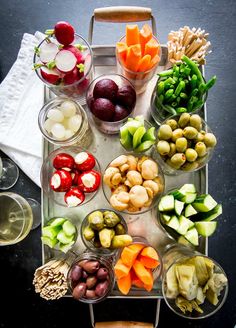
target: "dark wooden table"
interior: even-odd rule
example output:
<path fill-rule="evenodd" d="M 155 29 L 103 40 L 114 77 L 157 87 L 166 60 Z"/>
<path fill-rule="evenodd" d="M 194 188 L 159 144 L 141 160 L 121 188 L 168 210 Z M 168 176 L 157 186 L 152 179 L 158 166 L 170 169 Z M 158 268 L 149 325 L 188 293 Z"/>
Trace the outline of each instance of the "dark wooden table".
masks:
<path fill-rule="evenodd" d="M 24 32 L 33 33 L 37 30 L 42 31 L 53 26 L 58 20 L 68 20 L 80 34 L 87 38 L 89 21 L 94 8 L 103 6 L 122 5 L 136 5 L 152 7 L 157 23 L 158 36 L 162 43 L 166 43 L 168 32 L 186 25 L 204 28 L 209 33 L 213 52 L 207 57 L 206 78 L 216 75 L 218 79 L 217 83 L 209 93 L 207 101 L 208 109 L 208 121 L 218 138 L 218 144 L 213 157 L 209 165 L 209 191 L 217 201 L 223 203 L 223 214 L 220 218 L 217 232 L 209 239 L 209 255 L 222 265 L 229 277 L 229 293 L 226 303 L 218 313 L 207 319 L 196 321 L 184 320 L 172 313 L 162 301 L 159 327 L 203 327 L 212 328 L 222 327 L 233 328 L 236 323 L 236 285 L 235 281 L 236 271 L 236 249 L 235 236 L 236 232 L 235 209 L 236 178 L 235 151 L 236 142 L 235 123 L 236 118 L 235 111 L 236 83 L 235 52 L 236 4 L 234 0 L 224 0 L 207 1 L 203 0 L 149 1 L 97 1 L 69 0 L 65 1 L 45 0 L 2 0 L 0 14 L 0 81 L 4 79 L 16 58 L 22 37 Z M 64 298 L 57 301 L 47 302 L 35 294 L 32 281 L 34 271 L 41 263 L 40 227 L 32 232 L 24 241 L 16 245 L 0 248 L 0 292 L 1 298 L 0 321 L 0 327 L 14 327 L 13 322 L 17 321 L 17 327 L 23 328 L 40 327 L 48 328 L 59 327 L 77 327 L 86 328 L 90 327 L 88 306 L 74 300 Z M 108 300 L 95 307 L 96 319 L 100 321 L 111 320 L 121 320 L 152 321 L 155 309 L 155 301 Z M 124 31 L 124 25 L 102 24 L 96 24 L 94 43 L 105 44 L 115 43 Z M 21 171 L 18 183 L 10 190 L 27 197 L 29 196 L 40 201 L 40 189 Z"/>

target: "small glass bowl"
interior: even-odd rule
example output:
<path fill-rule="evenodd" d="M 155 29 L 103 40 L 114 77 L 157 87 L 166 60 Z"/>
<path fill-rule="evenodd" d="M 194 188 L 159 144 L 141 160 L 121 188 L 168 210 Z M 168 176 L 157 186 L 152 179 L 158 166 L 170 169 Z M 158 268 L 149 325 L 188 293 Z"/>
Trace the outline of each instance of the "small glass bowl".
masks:
<path fill-rule="evenodd" d="M 171 110 L 165 107 L 160 100 L 157 94 L 157 86 L 160 81 L 163 78 L 159 77 L 155 86 L 152 93 L 150 107 L 150 112 L 152 117 L 157 124 L 160 125 L 167 119 L 171 117 L 172 115 L 176 115 L 175 114 L 174 112 L 171 112 Z M 199 107 L 195 108 L 194 110 L 189 112 L 190 114 L 197 113 L 200 111 L 207 99 L 208 93 L 207 91 L 206 93 L 204 93 L 202 98 L 203 104 Z M 206 80 L 203 77 L 204 81 Z"/>
<path fill-rule="evenodd" d="M 141 208 L 141 210 L 137 211 L 119 210 L 119 212 L 130 215 L 137 215 L 142 214 L 149 211 L 154 207 L 155 207 L 159 199 L 162 195 L 165 188 L 165 180 L 163 172 L 160 165 L 158 161 L 151 156 L 147 155 L 147 157 L 154 161 L 157 164 L 158 168 L 158 174 L 157 179 L 158 177 L 162 187 L 161 189 L 156 196 L 155 195 L 150 206 Z M 104 183 L 104 178 L 103 181 L 102 186 L 104 195 L 107 201 L 112 208 L 112 206 L 110 203 L 110 197 L 112 196 L 112 192 L 110 187 Z M 145 154 L 139 155 L 135 153 L 127 153 L 123 155 L 132 155 L 140 159 L 144 156 L 146 156 Z M 104 172 L 110 167 L 110 163 L 115 159 L 113 159 L 107 166 Z M 117 211 L 118 210 L 114 208 L 114 210 L 116 210 Z"/>
<path fill-rule="evenodd" d="M 72 99 L 70 98 L 60 96 L 55 98 L 44 104 L 39 113 L 38 120 L 39 128 L 45 139 L 54 144 L 60 146 L 70 146 L 76 144 L 82 147 L 87 148 L 91 144 L 92 140 L 92 131 L 89 124 L 87 115 L 85 111 L 81 105 Z M 81 124 L 78 130 L 71 137 L 62 140 L 54 137 L 51 133 L 46 130 L 45 126 L 45 122 L 48 118 L 47 117 L 49 110 L 56 109 L 65 101 L 70 102 L 75 106 L 76 110 L 76 115 L 80 115 L 82 119 Z"/>
<path fill-rule="evenodd" d="M 50 187 L 50 180 L 54 171 L 56 170 L 53 166 L 53 158 L 60 153 L 66 153 L 72 156 L 73 157 L 77 155 L 78 153 L 82 152 L 86 152 L 86 150 L 80 147 L 76 146 L 73 146 L 69 147 L 62 147 L 55 150 L 50 153 L 46 159 L 45 159 L 41 168 L 41 172 L 40 176 L 41 180 L 41 186 L 43 189 L 45 193 L 52 201 L 61 206 L 66 207 L 67 207 L 67 205 L 64 200 L 64 198 L 65 192 L 57 192 L 53 191 Z M 91 193 L 85 193 L 85 198 L 84 202 L 77 206 L 81 206 L 85 204 L 86 204 L 92 200 L 98 192 L 99 188 L 97 190 Z M 94 155 L 93 155 L 95 159 L 96 163 L 94 168 L 93 169 L 101 174 L 100 164 L 99 163 Z"/>
<path fill-rule="evenodd" d="M 75 281 L 73 281 L 71 276 L 71 272 L 74 266 L 78 265 L 81 261 L 98 261 L 100 264 L 100 266 L 106 268 L 108 272 L 108 276 L 109 284 L 106 293 L 100 297 L 93 298 L 89 299 L 84 296 L 78 300 L 84 303 L 93 304 L 98 303 L 106 299 L 108 295 L 112 292 L 115 282 L 114 274 L 111 260 L 100 255 L 97 255 L 93 253 L 89 252 L 85 252 L 76 258 L 73 262 L 68 272 L 67 277 L 67 281 L 69 290 L 72 295 L 74 289 L 79 282 L 86 282 L 86 279 L 82 279 Z M 105 280 L 101 280 L 101 282 L 103 281 Z"/>
<path fill-rule="evenodd" d="M 85 104 L 85 93 L 87 88 L 89 84 L 93 78 L 93 55 L 91 47 L 88 43 L 82 36 L 75 33 L 75 37 L 72 45 L 79 44 L 83 47 L 83 53 L 85 60 L 84 76 L 78 81 L 72 84 L 66 85 L 62 83 L 58 84 L 51 84 L 46 81 L 42 76 L 39 69 L 35 70 L 37 75 L 42 81 L 45 85 L 46 84 L 53 93 L 58 96 L 64 95 L 70 97 L 74 98 L 80 102 L 80 103 Z M 33 60 L 33 64 L 41 64 L 40 59 L 35 52 Z M 39 48 L 48 41 L 48 36 L 36 47 Z M 53 37 L 49 37 L 50 41 L 55 43 L 55 44 L 59 45 L 57 40 Z"/>
<path fill-rule="evenodd" d="M 159 42 L 156 37 L 152 34 L 152 38 L 157 41 L 157 42 L 159 46 L 159 51 L 158 55 L 160 59 L 150 70 L 143 72 L 135 72 L 128 69 L 127 69 L 121 61 L 116 50 L 117 68 L 118 73 L 124 76 L 130 80 L 134 86 L 137 94 L 139 94 L 143 93 L 146 89 L 148 83 L 153 77 L 156 72 L 158 66 L 161 59 L 162 54 L 161 50 L 161 46 Z M 124 36 L 118 41 L 121 42 L 126 43 L 126 37 Z"/>
<path fill-rule="evenodd" d="M 187 161 L 178 169 L 171 166 L 166 162 L 169 158 L 168 156 L 161 156 L 158 152 L 156 148 L 157 147 L 154 147 L 152 153 L 153 158 L 159 161 L 161 167 L 165 175 L 171 175 L 175 176 L 186 173 L 194 172 L 200 169 L 206 165 L 209 162 L 213 155 L 214 149 L 216 147 L 207 148 L 207 153 L 206 155 L 202 157 L 198 157 L 197 160 L 191 163 Z M 207 133 L 212 133 L 211 129 L 206 122 L 201 117 L 202 129 L 200 129 L 204 131 Z M 179 115 L 174 115 L 170 117 L 162 123 L 163 126 L 168 120 L 173 119 L 178 120 L 182 114 L 177 114 Z M 160 127 L 157 131 L 157 136 L 159 131 Z M 157 144 L 159 140 L 159 138 L 158 137 L 157 140 Z M 191 115 L 193 114 L 188 113 Z"/>
<path fill-rule="evenodd" d="M 93 211 L 88 214 L 87 215 L 82 222 L 80 230 L 81 238 L 86 248 L 93 252 L 94 252 L 97 254 L 105 256 L 115 256 L 117 253 L 119 249 L 106 248 L 102 247 L 95 247 L 93 240 L 89 241 L 85 239 L 83 232 L 85 228 L 89 226 L 88 218 L 93 212 L 98 211 L 102 212 L 109 211 L 114 213 L 121 219 L 120 223 L 122 224 L 125 229 L 125 235 L 128 231 L 128 227 L 123 217 L 117 212 L 113 210 L 109 209 L 98 209 Z"/>
<path fill-rule="evenodd" d="M 109 122 L 111 121 L 104 121 L 96 117 L 92 112 L 90 108 L 91 104 L 91 100 L 93 99 L 93 91 L 95 86 L 97 82 L 103 79 L 110 79 L 114 81 L 118 86 L 118 87 L 129 86 L 133 88 L 135 90 L 134 86 L 132 84 L 128 79 L 121 75 L 117 74 L 103 74 L 94 79 L 90 84 L 87 90 L 86 96 L 87 106 L 89 110 L 89 112 L 97 128 L 102 132 L 106 134 L 115 134 L 119 133 L 120 128 L 124 123 L 127 119 L 127 118 L 131 116 L 134 110 L 136 104 L 136 100 L 132 108 L 129 108 L 129 114 L 124 119 L 117 121 Z"/>
<path fill-rule="evenodd" d="M 215 306 L 205 299 L 204 303 L 199 305 L 203 312 L 204 313 L 200 313 L 195 310 L 191 312 L 184 313 L 176 306 L 175 302 L 175 298 L 170 298 L 166 296 L 167 288 L 167 284 L 166 279 L 168 271 L 175 265 L 185 262 L 185 261 L 195 257 L 202 257 L 212 261 L 214 264 L 214 273 L 219 273 L 223 274 L 227 279 L 227 277 L 223 269 L 216 261 L 209 257 L 195 251 L 184 246 L 180 245 L 179 246 L 175 246 L 166 253 L 168 254 L 163 256 L 163 270 L 164 270 L 162 282 L 162 293 L 165 301 L 169 308 L 176 314 L 184 318 L 189 319 L 204 319 L 216 313 L 224 304 L 227 297 L 228 291 L 228 281 L 218 297 L 219 303 Z"/>

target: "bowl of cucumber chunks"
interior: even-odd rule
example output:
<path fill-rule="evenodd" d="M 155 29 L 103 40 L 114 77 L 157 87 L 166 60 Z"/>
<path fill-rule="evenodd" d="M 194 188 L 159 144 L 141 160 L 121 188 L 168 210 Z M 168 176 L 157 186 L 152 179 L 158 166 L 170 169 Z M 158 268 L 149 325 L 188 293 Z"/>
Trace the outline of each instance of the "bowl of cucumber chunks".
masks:
<path fill-rule="evenodd" d="M 189 246 L 199 246 L 199 236 L 208 237 L 212 235 L 215 231 L 217 226 L 217 221 L 214 221 L 218 216 L 222 214 L 222 205 L 216 202 L 210 194 L 201 194 L 197 193 L 196 188 L 193 184 L 184 184 L 180 189 L 172 190 L 161 198 L 158 207 L 160 214 L 160 222 L 167 232 L 180 243 Z"/>
<path fill-rule="evenodd" d="M 65 253 L 70 250 L 76 241 L 77 239 L 78 234 L 76 226 L 68 219 L 63 217 L 57 217 L 50 219 L 46 225 L 42 228 L 42 234 L 41 239 L 43 244 L 48 246 L 51 248 L 59 250 Z"/>

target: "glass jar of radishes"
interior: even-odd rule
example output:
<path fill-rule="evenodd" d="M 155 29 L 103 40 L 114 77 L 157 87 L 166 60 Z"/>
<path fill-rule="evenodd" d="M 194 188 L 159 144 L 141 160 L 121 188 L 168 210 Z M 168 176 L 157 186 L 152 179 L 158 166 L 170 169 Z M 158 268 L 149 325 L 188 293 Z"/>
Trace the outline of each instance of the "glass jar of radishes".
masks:
<path fill-rule="evenodd" d="M 39 113 L 38 120 L 39 127 L 44 137 L 50 142 L 59 146 L 70 146 L 76 144 L 86 149 L 91 143 L 93 134 L 88 121 L 87 115 L 85 111 L 82 106 L 75 101 L 69 98 L 65 97 L 57 97 L 44 104 Z"/>

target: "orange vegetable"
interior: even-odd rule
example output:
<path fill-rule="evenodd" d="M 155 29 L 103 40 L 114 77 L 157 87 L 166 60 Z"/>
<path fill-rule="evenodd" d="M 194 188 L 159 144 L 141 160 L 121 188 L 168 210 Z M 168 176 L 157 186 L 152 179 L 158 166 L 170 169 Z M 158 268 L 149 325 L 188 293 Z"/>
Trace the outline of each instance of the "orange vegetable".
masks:
<path fill-rule="evenodd" d="M 151 60 L 151 56 L 150 55 L 146 55 L 142 57 L 139 62 L 138 67 L 138 72 L 144 72 L 148 70 L 150 65 Z"/>
<path fill-rule="evenodd" d="M 122 63 L 125 63 L 127 54 L 127 50 L 128 48 L 126 43 L 122 42 L 117 42 L 116 46 L 118 55 Z"/>
<path fill-rule="evenodd" d="M 123 277 L 128 275 L 131 268 L 131 266 L 127 266 L 123 263 L 121 259 L 119 259 L 116 264 L 114 268 L 115 276 L 116 274 L 117 279 L 119 279 Z"/>
<path fill-rule="evenodd" d="M 138 25 L 126 25 L 126 40 L 127 46 L 129 46 L 139 44 L 139 30 Z"/>
<path fill-rule="evenodd" d="M 139 61 L 141 58 L 141 48 L 140 44 L 135 44 L 137 45 L 131 45 L 128 49 L 126 60 L 126 68 L 132 71 L 136 72 L 138 67 Z"/>
<path fill-rule="evenodd" d="M 149 271 L 151 276 L 152 276 L 152 279 L 150 283 L 148 284 L 144 284 L 144 288 L 148 291 L 150 292 L 153 288 L 154 278 L 153 280 L 153 275 L 151 270 L 147 270 Z"/>
<path fill-rule="evenodd" d="M 154 269 L 158 267 L 159 263 L 159 261 L 150 258 L 145 256 L 141 256 L 137 259 L 147 268 Z"/>
<path fill-rule="evenodd" d="M 160 58 L 158 54 L 156 55 L 152 58 L 150 63 L 149 66 L 148 70 L 149 70 L 157 64 L 160 60 Z"/>
<path fill-rule="evenodd" d="M 135 248 L 130 248 L 128 245 L 126 248 L 125 246 L 121 254 L 121 258 L 123 263 L 128 266 L 132 266 L 138 255 L 141 249 L 139 248 L 133 249 Z"/>
<path fill-rule="evenodd" d="M 142 281 L 138 278 L 133 269 L 132 268 L 130 272 L 131 274 L 131 282 L 133 286 L 140 288 L 144 288 L 144 285 Z"/>
<path fill-rule="evenodd" d="M 125 295 L 127 295 L 128 294 L 131 287 L 131 276 L 130 271 L 127 275 L 117 280 L 117 284 L 120 291 L 122 293 Z"/>
<path fill-rule="evenodd" d="M 136 260 L 134 263 L 133 268 L 137 276 L 143 283 L 147 285 L 151 285 L 153 282 L 153 278 L 151 272 L 150 274 L 150 270 L 146 269 L 142 263 L 140 261 Z"/>
<path fill-rule="evenodd" d="M 128 247 L 135 252 L 139 253 L 145 246 L 145 244 L 137 243 L 136 244 L 134 243 L 128 246 Z"/>
<path fill-rule="evenodd" d="M 152 37 L 152 30 L 151 28 L 148 24 L 144 24 L 141 30 L 140 31 L 139 35 L 141 47 L 142 53 L 143 55 L 145 50 L 145 45 Z"/>
<path fill-rule="evenodd" d="M 149 246 L 145 247 L 142 251 L 140 255 L 146 257 L 150 257 L 148 258 L 153 259 L 159 261 L 159 259 L 158 255 L 156 251 L 153 247 Z"/>
<path fill-rule="evenodd" d="M 158 54 L 158 50 L 159 46 L 158 42 L 153 38 L 151 39 L 147 42 L 145 46 L 144 55 L 148 54 L 151 55 L 152 58 Z"/>

